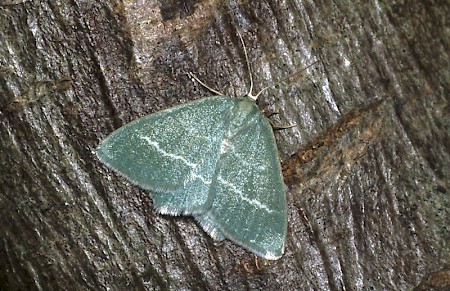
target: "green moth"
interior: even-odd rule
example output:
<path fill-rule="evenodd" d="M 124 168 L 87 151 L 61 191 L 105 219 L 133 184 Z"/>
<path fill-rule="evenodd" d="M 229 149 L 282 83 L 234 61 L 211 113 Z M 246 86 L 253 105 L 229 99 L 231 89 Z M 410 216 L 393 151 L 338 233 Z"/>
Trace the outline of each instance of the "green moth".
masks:
<path fill-rule="evenodd" d="M 139 186 L 151 192 L 155 209 L 162 214 L 193 216 L 205 231 L 213 238 L 217 240 L 229 239 L 258 255 L 266 259 L 278 259 L 283 255 L 287 228 L 287 208 L 279 157 L 271 125 L 255 103 L 257 97 L 250 94 L 244 97 L 236 98 L 221 95 L 201 99 L 154 113 L 136 120 L 116 130 L 100 143 L 97 149 L 98 158 L 109 167 Z"/>

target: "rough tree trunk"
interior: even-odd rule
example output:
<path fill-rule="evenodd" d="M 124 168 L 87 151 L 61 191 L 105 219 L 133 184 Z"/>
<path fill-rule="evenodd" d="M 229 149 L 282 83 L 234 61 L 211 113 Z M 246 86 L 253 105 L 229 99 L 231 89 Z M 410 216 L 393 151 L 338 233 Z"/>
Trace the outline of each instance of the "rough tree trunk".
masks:
<path fill-rule="evenodd" d="M 449 209 L 449 123 L 448 2 L 413 1 L 409 3 L 349 1 L 175 1 L 22 1 L 0 0 L 0 289 L 79 289 L 205 289 L 282 288 L 350 290 L 371 289 L 410 289 L 434 272 L 419 288 L 449 284 Z M 187 78 L 186 72 L 193 71 L 199 78 L 228 95 L 244 95 L 249 82 L 243 51 L 237 35 L 238 30 L 242 32 L 250 57 L 257 90 L 269 85 L 278 85 L 264 94 L 259 104 L 279 124 L 296 124 L 294 128 L 275 132 L 283 167 L 288 202 L 289 222 L 286 253 L 279 261 L 262 261 L 229 241 L 218 245 L 189 218 L 160 216 L 153 210 L 150 195 L 107 169 L 94 155 L 95 146 L 113 130 L 138 117 L 211 94 Z"/>

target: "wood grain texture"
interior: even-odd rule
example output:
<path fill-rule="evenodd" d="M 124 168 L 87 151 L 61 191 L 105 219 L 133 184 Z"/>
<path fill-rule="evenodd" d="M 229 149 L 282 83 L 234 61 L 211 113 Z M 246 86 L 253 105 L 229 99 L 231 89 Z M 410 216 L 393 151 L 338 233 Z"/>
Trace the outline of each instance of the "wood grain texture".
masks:
<path fill-rule="evenodd" d="M 398 290 L 411 289 L 449 263 L 449 177 L 449 40 L 446 22 L 450 9 L 445 1 L 370 3 L 355 2 L 247 1 L 47 1 L 0 1 L 0 289 L 227 289 L 286 288 L 333 290 L 383 289 Z M 275 124 L 297 124 L 293 128 L 275 132 L 284 171 L 289 211 L 286 255 L 274 263 L 257 260 L 249 253 L 229 241 L 218 245 L 190 219 L 162 216 L 155 213 L 149 194 L 109 171 L 95 158 L 94 150 L 100 140 L 125 123 L 158 110 L 209 95 L 203 88 L 189 79 L 185 73 L 192 71 L 208 84 L 229 95 L 244 95 L 248 85 L 247 68 L 236 30 L 242 31 L 250 57 L 257 90 L 269 85 L 278 85 L 265 93 L 259 103 L 266 113 L 278 112 L 273 117 Z"/>

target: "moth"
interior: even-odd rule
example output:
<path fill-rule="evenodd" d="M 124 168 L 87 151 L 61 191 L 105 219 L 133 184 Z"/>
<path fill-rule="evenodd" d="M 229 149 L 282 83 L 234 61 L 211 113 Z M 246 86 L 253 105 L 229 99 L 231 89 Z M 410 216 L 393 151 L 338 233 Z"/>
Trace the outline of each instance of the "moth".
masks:
<path fill-rule="evenodd" d="M 287 229 L 287 208 L 279 157 L 271 124 L 258 107 L 256 101 L 262 91 L 255 96 L 251 94 L 253 85 L 250 72 L 251 85 L 248 95 L 239 98 L 226 96 L 214 90 L 218 95 L 201 99 L 160 111 L 138 119 L 117 129 L 98 145 L 96 152 L 99 159 L 110 168 L 142 188 L 150 191 L 155 209 L 161 214 L 193 216 L 202 228 L 213 238 L 219 241 L 228 239 L 249 250 L 262 258 L 274 260 L 280 258 L 284 252 L 285 241 Z M 250 67 L 244 42 L 239 34 L 242 43 L 249 71 Z"/>

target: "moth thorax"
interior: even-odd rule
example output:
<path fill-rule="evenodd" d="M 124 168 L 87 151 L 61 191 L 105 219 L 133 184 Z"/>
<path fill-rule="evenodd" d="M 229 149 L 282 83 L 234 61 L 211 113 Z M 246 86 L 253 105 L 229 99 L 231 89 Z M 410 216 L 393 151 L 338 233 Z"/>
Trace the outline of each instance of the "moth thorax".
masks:
<path fill-rule="evenodd" d="M 255 113 L 255 109 L 256 107 L 255 105 L 252 101 L 245 99 L 240 102 L 236 105 L 236 110 L 234 110 L 233 115 L 231 121 L 231 129 L 232 131 L 234 127 L 237 130 L 242 127 L 246 125 L 248 125 Z"/>

